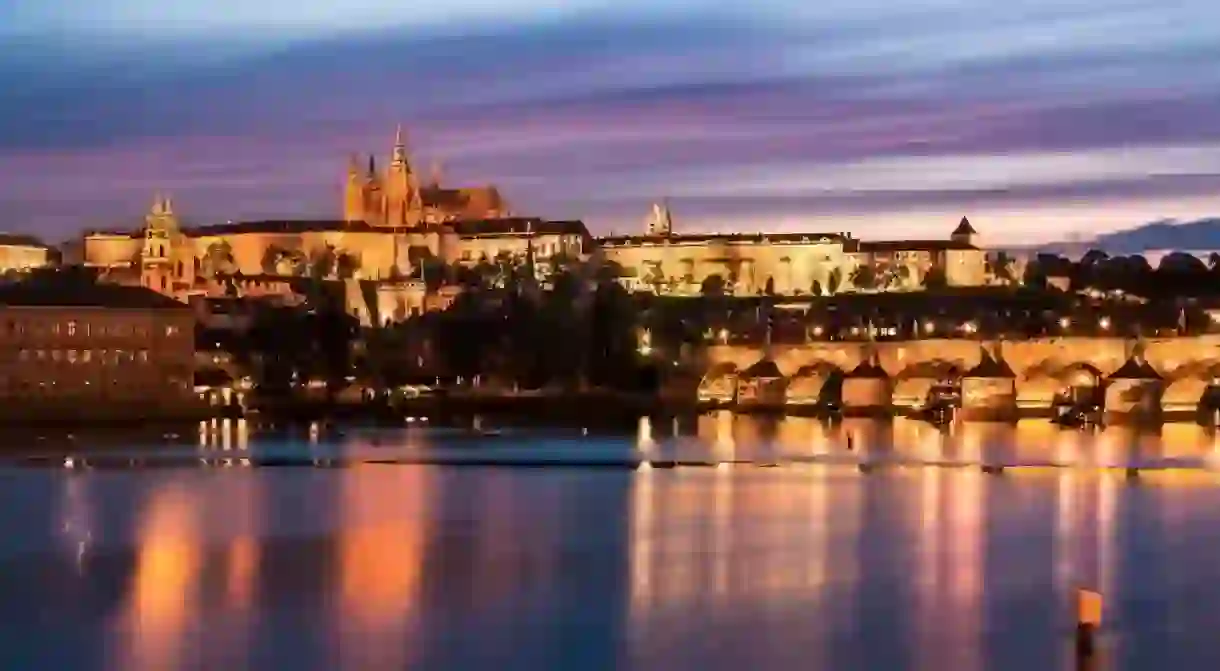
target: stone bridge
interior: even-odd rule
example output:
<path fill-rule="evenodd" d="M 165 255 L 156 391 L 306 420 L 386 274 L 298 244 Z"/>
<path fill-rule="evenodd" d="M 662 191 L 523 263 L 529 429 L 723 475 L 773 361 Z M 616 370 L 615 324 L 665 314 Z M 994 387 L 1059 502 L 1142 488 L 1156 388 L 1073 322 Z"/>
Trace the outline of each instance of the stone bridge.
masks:
<path fill-rule="evenodd" d="M 828 342 L 761 348 L 754 346 L 721 345 L 709 347 L 702 363 L 701 399 L 728 385 L 733 389 L 765 369 L 780 377 L 791 395 L 794 391 L 815 398 L 826 381 L 851 370 L 871 357 L 889 377 L 894 407 L 919 406 L 931 388 L 939 382 L 957 380 L 981 362 L 985 351 L 995 355 L 1012 369 L 1016 406 L 1028 409 L 1048 408 L 1065 390 L 1089 386 L 1104 388 L 1109 378 L 1138 351 L 1161 378 L 1158 388 L 1164 410 L 1194 411 L 1215 379 L 1220 378 L 1220 335 L 1135 340 L 1118 338 L 1066 337 L 1012 341 L 949 339 L 873 342 Z"/>

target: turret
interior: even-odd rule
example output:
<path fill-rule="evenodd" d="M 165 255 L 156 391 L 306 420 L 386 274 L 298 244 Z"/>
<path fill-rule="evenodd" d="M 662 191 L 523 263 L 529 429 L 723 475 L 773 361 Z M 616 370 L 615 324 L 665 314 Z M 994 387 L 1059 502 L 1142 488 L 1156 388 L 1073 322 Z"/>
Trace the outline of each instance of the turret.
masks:
<path fill-rule="evenodd" d="M 950 236 L 950 240 L 956 243 L 977 246 L 978 233 L 971 224 L 967 217 L 963 216 L 959 223 Z"/>

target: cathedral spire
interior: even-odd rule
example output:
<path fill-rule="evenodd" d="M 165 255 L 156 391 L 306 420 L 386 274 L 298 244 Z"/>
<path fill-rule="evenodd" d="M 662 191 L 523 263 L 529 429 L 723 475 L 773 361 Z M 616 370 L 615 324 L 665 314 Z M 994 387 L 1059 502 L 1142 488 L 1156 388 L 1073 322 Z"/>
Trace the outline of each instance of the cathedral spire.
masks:
<path fill-rule="evenodd" d="M 399 168 L 405 167 L 407 163 L 406 145 L 403 132 L 402 126 L 400 123 L 396 129 L 395 139 L 392 154 L 392 167 Z"/>
<path fill-rule="evenodd" d="M 367 178 L 371 180 L 376 178 L 376 170 L 375 155 L 370 154 L 368 158 Z"/>

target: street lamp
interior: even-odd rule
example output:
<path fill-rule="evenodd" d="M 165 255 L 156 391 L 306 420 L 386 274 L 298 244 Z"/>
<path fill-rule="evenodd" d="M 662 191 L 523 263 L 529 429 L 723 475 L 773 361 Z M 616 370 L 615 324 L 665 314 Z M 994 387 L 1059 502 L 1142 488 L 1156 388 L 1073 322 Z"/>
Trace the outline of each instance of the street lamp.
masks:
<path fill-rule="evenodd" d="M 1059 319 L 1059 324 L 1060 328 L 1065 330 L 1069 328 L 1071 321 L 1068 317 L 1064 316 Z"/>
<path fill-rule="evenodd" d="M 1099 327 L 1103 330 L 1109 330 L 1111 323 L 1110 317 L 1102 316 L 1099 321 Z"/>

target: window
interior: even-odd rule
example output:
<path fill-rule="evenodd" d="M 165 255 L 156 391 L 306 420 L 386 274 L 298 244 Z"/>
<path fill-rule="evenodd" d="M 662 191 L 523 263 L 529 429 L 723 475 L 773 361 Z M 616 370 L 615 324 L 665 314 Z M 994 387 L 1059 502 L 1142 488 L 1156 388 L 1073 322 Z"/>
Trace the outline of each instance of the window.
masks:
<path fill-rule="evenodd" d="M 46 352 L 42 349 L 37 350 L 35 355 L 37 360 L 45 360 L 46 356 Z"/>
<path fill-rule="evenodd" d="M 86 363 L 91 361 L 92 355 L 92 350 L 83 350 L 81 354 L 81 361 Z"/>
<path fill-rule="evenodd" d="M 165 336 L 175 336 L 178 332 L 178 326 L 170 325 L 165 327 Z"/>
<path fill-rule="evenodd" d="M 67 350 L 67 358 L 68 362 L 73 363 L 77 362 L 77 350 L 73 349 Z"/>
<path fill-rule="evenodd" d="M 139 355 L 139 362 L 148 362 L 148 350 L 140 350 Z"/>
<path fill-rule="evenodd" d="M 52 350 L 51 355 L 52 360 L 56 362 L 60 361 L 62 356 L 62 352 L 57 349 L 56 350 Z"/>
<path fill-rule="evenodd" d="M 72 336 L 76 335 L 77 329 L 77 323 L 74 321 L 67 321 L 67 335 Z"/>

